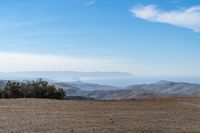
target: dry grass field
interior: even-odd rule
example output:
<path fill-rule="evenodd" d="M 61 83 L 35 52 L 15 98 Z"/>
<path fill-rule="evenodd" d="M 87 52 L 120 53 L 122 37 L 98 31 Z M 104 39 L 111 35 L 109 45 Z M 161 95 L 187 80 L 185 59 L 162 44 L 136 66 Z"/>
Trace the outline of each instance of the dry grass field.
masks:
<path fill-rule="evenodd" d="M 128 101 L 66 101 L 52 100 L 30 99 L 20 99 L 4 100 L 0 100 L 0 132 L 4 133 L 9 132 L 15 132 L 19 133 L 28 132 L 37 132 L 60 133 L 132 133 L 200 133 L 200 98 L 176 98 L 172 99 L 152 100 Z"/>

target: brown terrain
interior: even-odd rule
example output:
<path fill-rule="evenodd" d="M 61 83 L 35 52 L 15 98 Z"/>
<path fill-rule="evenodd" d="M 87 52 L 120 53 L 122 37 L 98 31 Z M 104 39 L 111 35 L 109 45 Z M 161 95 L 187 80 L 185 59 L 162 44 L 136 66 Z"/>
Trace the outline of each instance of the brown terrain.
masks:
<path fill-rule="evenodd" d="M 37 132 L 60 133 L 130 133 L 200 133 L 200 98 L 173 98 L 171 99 L 144 100 L 110 101 L 83 101 L 53 100 L 31 99 L 22 99 L 0 100 L 0 132 L 4 133 L 9 132 L 15 132 L 19 133 L 26 132 Z"/>

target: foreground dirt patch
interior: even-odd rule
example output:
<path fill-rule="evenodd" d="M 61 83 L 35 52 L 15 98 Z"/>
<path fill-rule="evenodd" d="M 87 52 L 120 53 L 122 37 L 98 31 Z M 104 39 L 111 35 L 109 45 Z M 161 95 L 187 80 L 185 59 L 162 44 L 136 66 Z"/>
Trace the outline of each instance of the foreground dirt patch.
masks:
<path fill-rule="evenodd" d="M 174 99 L 151 100 L 135 101 L 67 101 L 52 100 L 30 99 L 22 99 L 4 100 L 0 100 L 0 132 L 34 132 L 71 133 L 69 132 L 78 133 L 200 133 L 200 98 L 178 98 Z"/>

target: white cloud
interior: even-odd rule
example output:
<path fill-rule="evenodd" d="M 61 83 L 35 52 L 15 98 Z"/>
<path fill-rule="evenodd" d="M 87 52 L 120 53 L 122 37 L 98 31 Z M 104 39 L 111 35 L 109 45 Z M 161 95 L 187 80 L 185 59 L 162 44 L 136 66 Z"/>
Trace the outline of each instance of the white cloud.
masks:
<path fill-rule="evenodd" d="M 52 70 L 57 71 L 61 70 L 66 71 L 64 70 L 73 71 L 123 71 L 130 70 L 131 67 L 130 64 L 123 63 L 119 63 L 119 62 L 112 59 L 105 59 L 107 60 L 101 59 L 86 59 L 67 57 L 51 55 L 45 55 L 17 53 L 5 53 L 1 52 L 0 55 L 0 72 L 4 72 L 23 71 L 44 71 L 42 70 L 50 71 Z"/>
<path fill-rule="evenodd" d="M 163 11 L 160 10 L 154 5 L 146 5 L 148 6 L 137 7 L 133 8 L 130 10 L 132 14 L 136 17 L 146 20 L 154 22 L 165 23 L 173 25 L 180 27 L 187 28 L 197 32 L 200 32 L 200 6 L 195 6 L 182 10 Z"/>

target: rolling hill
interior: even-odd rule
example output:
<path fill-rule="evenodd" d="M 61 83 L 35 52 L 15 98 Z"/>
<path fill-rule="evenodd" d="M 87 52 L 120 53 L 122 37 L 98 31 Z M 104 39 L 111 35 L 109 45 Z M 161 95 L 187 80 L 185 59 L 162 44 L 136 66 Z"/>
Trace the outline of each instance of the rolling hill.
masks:
<path fill-rule="evenodd" d="M 133 89 L 131 90 L 138 89 L 143 89 L 149 91 L 154 91 L 152 92 L 162 95 L 160 94 L 166 95 L 170 95 L 185 96 L 190 95 L 188 96 L 196 95 L 200 95 L 200 86 L 199 84 L 195 84 L 183 82 L 177 82 L 163 81 L 159 81 L 159 82 L 152 84 L 137 85 L 133 85 L 126 88 L 127 89 Z"/>
<path fill-rule="evenodd" d="M 77 95 L 87 97 L 96 99 L 101 100 L 110 100 L 129 99 L 137 99 L 152 98 L 167 97 L 171 97 L 190 96 L 200 96 L 200 86 L 199 84 L 195 84 L 180 82 L 161 81 L 153 84 L 134 85 L 130 86 L 129 86 L 123 89 L 117 90 L 107 90 L 102 88 L 102 90 L 98 90 L 90 91 L 84 90 L 74 91 L 73 95 Z M 68 93 L 68 91 L 65 92 Z"/>

